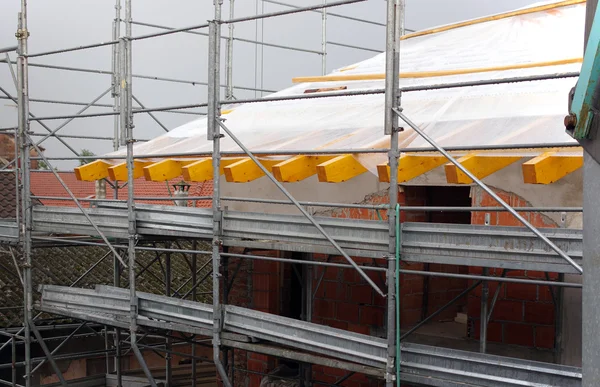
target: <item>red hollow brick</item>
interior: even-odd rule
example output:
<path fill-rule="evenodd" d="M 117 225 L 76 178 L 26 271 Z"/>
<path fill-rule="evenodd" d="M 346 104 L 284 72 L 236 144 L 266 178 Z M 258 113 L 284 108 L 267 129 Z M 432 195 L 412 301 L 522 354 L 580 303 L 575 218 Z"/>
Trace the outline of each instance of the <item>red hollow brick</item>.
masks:
<path fill-rule="evenodd" d="M 523 302 L 519 301 L 498 300 L 495 306 L 494 310 L 492 314 L 492 320 L 498 321 L 498 320 L 502 321 L 523 322 Z"/>
<path fill-rule="evenodd" d="M 384 314 L 384 309 L 380 308 L 376 308 L 371 306 L 360 306 L 360 323 L 363 324 L 377 326 L 383 326 Z"/>
<path fill-rule="evenodd" d="M 421 319 L 421 311 L 420 309 L 418 310 L 410 310 L 402 311 L 400 319 L 401 321 L 401 328 L 403 329 L 412 327 L 418 323 Z"/>
<path fill-rule="evenodd" d="M 339 300 L 346 300 L 348 296 L 347 285 L 339 282 L 325 281 L 322 285 L 325 289 L 324 296 L 326 299 Z"/>
<path fill-rule="evenodd" d="M 370 330 L 368 326 L 364 325 L 352 324 L 348 324 L 348 330 L 353 332 L 362 334 L 369 335 L 370 334 Z"/>
<path fill-rule="evenodd" d="M 314 301 L 313 310 L 313 314 L 315 317 L 328 318 L 334 318 L 335 313 L 334 312 L 335 304 L 336 303 L 318 299 Z"/>
<path fill-rule="evenodd" d="M 365 284 L 363 285 L 356 285 L 351 287 L 351 296 L 350 301 L 357 303 L 364 304 L 371 304 L 373 298 L 372 293 L 372 289 L 370 285 Z"/>
<path fill-rule="evenodd" d="M 534 343 L 534 337 L 533 326 L 530 325 L 506 323 L 504 326 L 504 339 L 506 344 L 511 344 L 523 346 L 533 347 Z"/>
<path fill-rule="evenodd" d="M 537 285 L 524 284 L 516 283 L 509 283 L 505 285 L 506 287 L 506 298 L 509 299 L 522 300 L 529 301 L 533 301 L 537 300 Z"/>
<path fill-rule="evenodd" d="M 344 321 L 340 321 L 332 319 L 324 319 L 322 324 L 330 327 L 344 330 L 348 330 L 348 323 Z"/>
<path fill-rule="evenodd" d="M 525 321 L 530 323 L 550 325 L 554 324 L 554 304 L 546 304 L 529 302 L 525 304 Z"/>
<path fill-rule="evenodd" d="M 358 272 L 354 269 L 343 269 L 343 276 L 344 282 L 351 284 L 360 282 L 360 276 Z"/>
<path fill-rule="evenodd" d="M 423 299 L 423 295 L 421 294 L 410 294 L 408 295 L 402 296 L 400 302 L 400 308 L 401 310 L 405 310 L 418 309 L 422 307 Z"/>
<path fill-rule="evenodd" d="M 555 338 L 555 330 L 553 326 L 535 326 L 535 347 L 549 349 L 554 348 Z"/>
<path fill-rule="evenodd" d="M 552 302 L 552 291 L 554 290 L 547 286 L 539 286 L 538 291 L 538 300 L 541 302 Z"/>
<path fill-rule="evenodd" d="M 336 307 L 337 311 L 336 315 L 337 319 L 343 321 L 353 323 L 359 323 L 359 307 L 357 304 L 349 303 L 337 303 Z"/>

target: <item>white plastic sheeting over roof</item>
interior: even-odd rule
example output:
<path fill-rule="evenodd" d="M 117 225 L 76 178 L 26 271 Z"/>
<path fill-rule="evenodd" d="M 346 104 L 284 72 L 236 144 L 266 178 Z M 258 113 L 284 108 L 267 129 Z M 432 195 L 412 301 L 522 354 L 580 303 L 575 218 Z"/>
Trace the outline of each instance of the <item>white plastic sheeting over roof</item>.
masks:
<path fill-rule="evenodd" d="M 401 86 L 425 85 L 579 71 L 581 64 L 576 60 L 582 57 L 585 2 L 464 26 L 404 39 L 401 44 L 401 75 Z M 402 104 L 406 115 L 443 146 L 465 146 L 560 143 L 573 141 L 565 132 L 562 119 L 567 113 L 567 97 L 577 78 L 561 79 L 402 93 Z M 370 95 L 242 104 L 226 115 L 226 124 L 250 150 L 295 150 L 388 148 L 390 138 L 383 133 L 384 95 Z M 384 89 L 384 80 L 347 80 L 353 76 L 385 73 L 385 53 L 335 72 L 331 76 L 341 76 L 346 79 L 332 81 L 327 76 L 314 82 L 300 83 L 270 96 L 302 95 L 308 89 L 345 87 L 349 90 Z M 212 143 L 206 139 L 206 118 L 200 118 L 152 140 L 135 146 L 135 154 L 154 154 L 211 151 Z M 400 135 L 400 147 L 428 147 L 427 143 L 410 129 Z M 360 161 L 374 172 L 376 163 L 386 162 L 387 155 L 360 155 Z M 222 141 L 221 150 L 239 150 L 232 140 L 226 137 Z M 508 70 L 476 72 L 482 68 L 512 67 Z M 436 76 L 440 72 L 458 70 L 464 74 Z M 534 66 L 527 68 L 514 69 L 515 65 Z"/>

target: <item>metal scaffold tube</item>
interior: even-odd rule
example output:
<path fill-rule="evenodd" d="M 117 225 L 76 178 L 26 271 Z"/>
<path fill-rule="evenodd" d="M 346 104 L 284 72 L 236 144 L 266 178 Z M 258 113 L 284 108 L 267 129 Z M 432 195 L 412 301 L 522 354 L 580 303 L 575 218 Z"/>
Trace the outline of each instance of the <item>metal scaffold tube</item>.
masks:
<path fill-rule="evenodd" d="M 398 129 L 398 120 L 393 111 L 394 106 L 400 106 L 399 78 L 400 64 L 400 33 L 404 25 L 404 0 L 387 0 L 386 57 L 385 102 L 384 133 L 390 136 L 390 150 L 388 154 L 389 158 L 390 174 L 388 224 L 389 230 L 387 284 L 388 288 L 387 307 L 387 352 L 388 360 L 386 370 L 386 387 L 392 387 L 396 385 L 400 386 L 398 367 L 399 363 L 396 349 L 399 344 L 396 340 L 397 316 L 396 303 L 397 292 L 396 285 L 396 265 L 401 264 L 396 259 L 396 246 L 397 242 L 396 223 L 398 196 L 398 162 L 399 158 Z"/>
<path fill-rule="evenodd" d="M 322 75 L 326 75 L 327 71 L 327 43 L 328 45 L 327 36 L 327 10 L 326 8 L 327 0 L 323 0 L 323 4 L 324 6 L 321 11 L 321 16 L 322 20 L 321 23 L 322 29 L 321 36 L 322 40 L 321 44 L 322 58 Z"/>
<path fill-rule="evenodd" d="M 31 269 L 32 265 L 32 241 L 31 237 L 32 217 L 30 181 L 29 171 L 31 167 L 30 162 L 30 141 L 27 134 L 29 130 L 29 114 L 27 60 L 27 46 L 29 34 L 27 27 L 27 0 L 21 0 L 21 12 L 19 13 L 17 37 L 18 41 L 17 79 L 18 120 L 20 153 L 21 193 L 21 208 L 20 241 L 22 245 L 23 255 L 22 260 L 23 272 L 24 320 L 25 366 L 25 383 L 26 387 L 32 386 L 31 373 L 32 366 L 31 361 L 31 330 L 33 306 L 33 290 Z"/>
<path fill-rule="evenodd" d="M 220 27 L 221 11 L 223 0 L 214 0 L 215 19 L 209 23 L 208 90 L 207 139 L 213 142 L 212 166 L 213 170 L 213 197 L 212 201 L 213 219 L 212 259 L 213 297 L 213 359 L 222 382 L 227 387 L 232 387 L 226 370 L 221 360 L 221 333 L 223 321 L 223 310 L 220 298 L 220 252 L 221 246 L 222 212 L 220 206 L 220 141 L 221 135 L 218 123 L 220 117 Z"/>
<path fill-rule="evenodd" d="M 233 59 L 234 27 L 234 23 L 228 25 L 228 32 L 229 34 L 227 39 L 226 54 L 226 93 L 225 100 L 233 100 L 234 98 L 233 89 L 234 91 L 233 82 Z M 235 0 L 229 0 L 229 18 L 232 19 L 234 18 L 235 4 Z"/>
<path fill-rule="evenodd" d="M 111 96 L 113 99 L 113 112 L 120 113 L 121 83 L 121 54 L 120 45 L 112 45 L 112 72 L 111 79 L 112 91 Z M 115 333 L 113 339 L 113 345 L 115 353 L 113 364 L 117 387 L 122 387 L 121 347 L 121 329 L 115 327 Z M 113 40 L 118 40 L 121 36 L 121 13 L 122 11 L 121 0 L 115 0 L 115 17 L 113 21 Z M 118 151 L 120 143 L 119 138 L 121 132 L 120 127 L 121 122 L 119 115 L 113 116 L 113 150 Z M 117 287 L 121 287 L 121 269 L 120 260 L 113 256 L 113 286 Z M 118 199 L 118 181 L 115 182 L 114 199 Z M 104 348 L 108 351 L 110 348 Z"/>
<path fill-rule="evenodd" d="M 130 341 L 132 350 L 137 358 L 144 373 L 152 387 L 158 387 L 149 369 L 137 344 L 137 323 L 138 305 L 136 291 L 136 238 L 137 240 L 134 195 L 134 162 L 133 157 L 134 133 L 133 113 L 132 70 L 132 27 L 131 23 L 132 17 L 132 0 L 125 0 L 125 36 L 120 40 L 121 52 L 121 121 L 122 125 L 121 129 L 125 131 L 125 136 L 121 137 L 126 139 L 127 156 L 128 198 L 127 202 L 128 214 L 128 246 L 127 250 L 128 258 L 130 302 Z"/>

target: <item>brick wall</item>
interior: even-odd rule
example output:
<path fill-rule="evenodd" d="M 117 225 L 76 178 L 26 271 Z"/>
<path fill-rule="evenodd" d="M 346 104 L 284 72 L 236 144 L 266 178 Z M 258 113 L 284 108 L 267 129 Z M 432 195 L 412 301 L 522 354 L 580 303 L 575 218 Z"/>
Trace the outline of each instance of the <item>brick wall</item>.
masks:
<path fill-rule="evenodd" d="M 316 267 L 313 276 L 313 289 L 315 289 L 322 274 L 323 280 L 315 295 L 313 314 L 313 322 L 333 327 L 376 336 L 385 336 L 386 299 L 378 295 L 354 269 L 327 269 Z M 433 280 L 419 275 L 401 274 L 400 281 L 401 329 L 408 329 L 452 299 L 468 286 L 468 281 L 464 279 L 436 278 Z M 399 204 L 407 206 L 470 206 L 468 187 L 462 190 L 451 187 L 446 188 L 434 187 L 405 187 L 399 191 Z M 416 212 L 401 212 L 400 222 L 421 222 L 470 223 L 470 213 L 446 212 L 437 213 L 418 211 Z M 369 219 L 388 218 L 383 211 L 360 209 L 338 209 L 329 213 L 335 217 Z M 401 262 L 401 268 L 408 270 L 426 270 L 467 274 L 467 267 L 446 265 Z M 321 366 L 312 368 L 314 380 L 332 383 L 347 373 L 343 371 Z M 437 316 L 435 321 L 444 321 L 453 320 L 457 313 L 465 308 L 468 300 L 464 299 Z M 363 375 L 355 375 L 347 380 L 348 385 L 366 387 L 383 385 L 381 381 L 374 380 Z M 388 203 L 387 190 L 372 195 L 365 199 L 365 203 L 376 204 Z M 382 289 L 386 290 L 385 272 L 367 272 L 372 280 Z M 384 259 L 375 260 L 357 257 L 353 257 L 358 265 L 383 266 L 387 264 Z M 347 263 L 342 256 L 329 257 L 330 262 Z M 316 254 L 315 259 L 325 261 L 328 257 Z"/>
<path fill-rule="evenodd" d="M 312 322 L 364 334 L 383 336 L 385 332 L 386 300 L 378 295 L 355 270 L 315 267 L 312 271 L 312 285 L 315 292 Z M 488 329 L 490 341 L 550 349 L 554 342 L 554 310 L 550 290 L 546 287 L 518 285 L 503 285 Z M 248 266 L 239 272 L 229 302 L 266 312 L 284 315 L 290 315 L 292 265 L 249 259 Z M 469 280 L 401 274 L 401 329 L 410 328 L 470 286 Z M 399 204 L 409 206 L 495 206 L 491 198 L 470 187 L 406 187 L 399 192 Z M 466 297 L 436 317 L 436 321 L 452 321 L 458 312 L 467 312 L 469 317 L 468 337 L 479 339 L 479 313 L 481 288 L 477 288 L 470 297 Z M 468 223 L 482 224 L 485 218 L 484 213 L 438 212 L 402 212 L 400 222 Z M 260 373 L 267 373 L 278 365 L 276 359 L 263 355 L 249 354 L 236 359 L 236 366 Z M 408 270 L 425 270 L 448 273 L 481 274 L 482 268 L 473 267 L 402 262 L 402 268 Z M 361 209 L 338 209 L 317 214 L 327 216 L 374 220 L 387 218 L 385 211 Z M 313 378 L 317 387 L 319 381 L 332 384 L 347 374 L 343 370 L 314 365 Z M 379 386 L 382 382 L 357 374 L 346 380 L 345 385 L 364 387 Z M 518 225 L 506 213 L 492 213 L 491 225 Z M 546 216 L 523 214 L 540 228 L 556 226 Z M 366 197 L 365 203 L 384 204 L 388 200 L 386 190 Z M 236 375 L 237 384 L 247 380 L 248 386 L 259 386 L 262 375 L 248 373 L 243 380 Z M 506 276 L 545 279 L 545 273 L 513 271 Z M 385 273 L 369 271 L 368 275 L 380 288 L 386 289 Z M 528 206 L 526 202 L 515 195 L 498 191 L 512 206 Z M 353 257 L 359 265 L 385 266 L 386 260 Z M 338 263 L 347 263 L 343 257 L 314 254 L 313 259 Z M 252 251 L 255 255 L 280 256 L 282 253 L 271 251 Z M 497 286 L 490 283 L 490 300 Z M 239 285 L 243 289 L 239 295 L 233 296 Z M 490 275 L 501 275 L 501 270 L 495 270 Z M 246 297 L 242 304 L 235 301 L 240 297 Z M 556 279 L 558 275 L 550 273 L 549 278 Z"/>
<path fill-rule="evenodd" d="M 9 134 L 0 134 L 0 158 L 4 159 L 8 161 L 12 161 L 15 157 L 15 143 L 14 136 Z M 38 160 L 31 160 L 31 169 L 38 169 Z M 38 152 L 33 149 L 29 152 L 31 157 L 38 157 Z M 42 151 L 45 149 L 41 147 Z"/>
<path fill-rule="evenodd" d="M 545 286 L 522 284 L 506 283 L 500 287 L 498 300 L 491 317 L 488 327 L 488 341 L 544 349 L 550 349 L 554 347 L 555 308 L 552 299 L 552 290 Z M 481 286 L 469 295 L 468 304 L 468 313 L 470 329 L 468 333 L 470 337 L 479 340 L 480 333 Z M 557 273 L 546 273 L 535 271 L 512 270 L 506 273 L 507 277 L 536 279 L 537 280 L 557 280 Z M 523 226 L 520 222 L 507 212 L 492 212 L 490 216 L 490 226 Z M 492 207 L 499 206 L 497 202 L 487 194 L 479 189 L 473 188 L 473 206 L 479 206 Z M 556 227 L 555 223 L 549 218 L 542 214 L 520 213 L 536 227 Z M 511 206 L 518 207 L 531 206 L 525 200 L 515 194 L 496 189 L 496 193 Z M 472 224 L 485 224 L 485 212 L 473 212 L 472 217 Z M 490 302 L 499 285 L 498 283 L 489 282 L 489 298 Z M 469 267 L 469 274 L 481 275 L 484 269 L 477 267 Z M 502 269 L 490 269 L 489 275 L 502 276 Z"/>

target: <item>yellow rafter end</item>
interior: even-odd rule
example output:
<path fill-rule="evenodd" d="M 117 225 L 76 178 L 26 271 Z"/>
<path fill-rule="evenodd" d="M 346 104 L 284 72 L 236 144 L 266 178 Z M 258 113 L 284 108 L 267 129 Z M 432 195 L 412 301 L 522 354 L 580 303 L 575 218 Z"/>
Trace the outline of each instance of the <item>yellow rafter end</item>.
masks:
<path fill-rule="evenodd" d="M 317 165 L 318 165 L 334 158 L 336 156 L 309 156 L 299 155 L 279 163 L 273 166 L 273 174 L 278 181 L 285 182 L 297 182 L 305 179 L 317 173 Z"/>
<path fill-rule="evenodd" d="M 112 166 L 108 169 L 108 173 L 111 180 L 118 181 L 127 181 L 128 177 L 127 166 L 125 162 Z M 133 175 L 134 179 L 136 179 L 144 176 L 143 168 L 148 165 L 153 163 L 146 161 L 134 160 L 134 171 Z"/>
<path fill-rule="evenodd" d="M 575 171 L 583 166 L 583 156 L 561 155 L 555 152 L 547 152 L 524 163 L 522 167 L 524 182 L 530 184 L 550 184 L 558 180 Z"/>
<path fill-rule="evenodd" d="M 440 166 L 448 160 L 445 157 L 437 155 L 420 155 L 404 154 L 399 158 L 398 177 L 398 183 L 407 182 Z M 390 168 L 388 164 L 381 164 L 377 166 L 378 174 L 380 182 L 390 182 Z"/>
<path fill-rule="evenodd" d="M 213 175 L 212 158 L 205 158 L 186 165 L 182 167 L 182 172 L 184 180 L 188 181 L 197 182 L 203 182 L 213 180 Z M 232 164 L 238 161 L 242 160 L 242 158 L 222 158 L 220 164 L 220 174 L 224 174 L 224 167 Z"/>
<path fill-rule="evenodd" d="M 224 172 L 227 182 L 243 183 L 252 181 L 264 176 L 264 173 L 254 161 L 248 158 L 246 158 L 229 165 L 224 168 Z M 267 170 L 271 172 L 274 165 L 281 163 L 281 160 L 259 159 L 260 163 L 267 168 Z"/>
<path fill-rule="evenodd" d="M 341 155 L 318 165 L 317 166 L 317 174 L 320 182 L 337 183 L 349 180 L 363 173 L 367 172 L 367 169 L 361 164 L 358 161 L 353 155 Z"/>
<path fill-rule="evenodd" d="M 146 180 L 151 181 L 164 181 L 176 178 L 182 174 L 182 167 L 189 164 L 196 162 L 198 160 L 185 160 L 167 159 L 149 165 L 143 168 L 143 172 Z"/>
<path fill-rule="evenodd" d="M 75 168 L 74 170 L 77 180 L 84 181 L 94 181 L 99 180 L 105 178 L 109 176 L 109 168 L 113 165 L 103 160 L 97 160 L 90 163 Z"/>
<path fill-rule="evenodd" d="M 521 159 L 522 156 L 487 155 L 480 155 L 472 154 L 459 158 L 457 161 L 469 171 L 474 174 L 477 178 L 482 179 L 496 172 Z M 451 163 L 447 163 L 445 166 L 445 171 L 447 183 L 452 184 L 470 184 L 474 182 L 455 165 Z"/>

